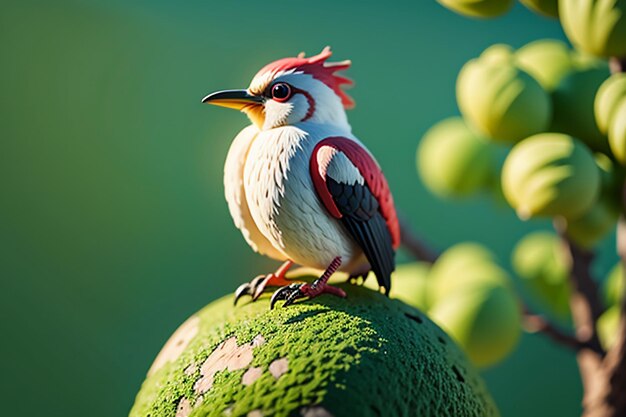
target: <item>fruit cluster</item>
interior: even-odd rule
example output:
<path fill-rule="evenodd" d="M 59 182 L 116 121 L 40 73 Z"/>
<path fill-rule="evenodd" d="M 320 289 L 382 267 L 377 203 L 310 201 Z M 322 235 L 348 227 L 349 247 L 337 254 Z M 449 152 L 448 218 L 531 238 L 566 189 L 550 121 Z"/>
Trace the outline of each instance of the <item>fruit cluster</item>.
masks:
<path fill-rule="evenodd" d="M 511 277 L 498 263 L 494 255 L 485 247 L 476 243 L 465 242 L 455 245 L 444 252 L 432 266 L 424 262 L 400 265 L 393 276 L 394 284 L 390 296 L 422 310 L 451 336 L 466 353 L 474 365 L 481 368 L 496 364 L 513 351 L 517 344 L 521 331 L 522 313 Z M 568 262 L 562 249 L 560 240 L 554 232 L 538 231 L 529 234 L 519 241 L 511 256 L 512 267 L 526 293 L 535 299 L 537 304 L 554 319 L 564 323 L 569 320 L 570 285 L 568 278 Z M 604 280 L 603 301 L 608 308 L 600 318 L 598 324 L 600 340 L 606 349 L 614 342 L 619 318 L 620 295 L 624 293 L 621 264 L 617 264 Z M 377 288 L 375 281 L 370 279 L 365 285 L 373 289 Z"/>
<path fill-rule="evenodd" d="M 461 243 L 452 247 L 442 254 L 432 267 L 426 263 L 416 263 L 399 266 L 393 276 L 394 284 L 390 296 L 399 299 L 427 313 L 430 318 L 444 329 L 464 350 L 473 364 L 479 367 L 486 367 L 498 362 L 508 355 L 517 344 L 521 330 L 521 313 L 510 276 L 497 262 L 494 255 L 487 248 L 475 243 Z M 371 279 L 366 285 L 374 289 L 375 285 Z"/>
<path fill-rule="evenodd" d="M 435 193 L 443 197 L 466 196 L 481 190 L 500 186 L 504 197 L 522 220 L 539 217 L 559 218 L 566 221 L 570 237 L 582 247 L 592 247 L 612 229 L 617 221 L 620 203 L 618 186 L 625 179 L 622 164 L 626 163 L 626 77 L 622 74 L 610 75 L 606 62 L 569 49 L 562 41 L 540 40 L 528 44 L 516 51 L 505 45 L 494 45 L 485 50 L 479 57 L 468 62 L 460 71 L 457 82 L 457 101 L 462 116 L 444 120 L 433 127 L 424 136 L 418 150 L 418 169 L 425 184 Z M 498 155 L 508 153 L 503 163 Z"/>
<path fill-rule="evenodd" d="M 529 9 L 549 17 L 558 18 L 573 48 L 558 40 L 537 40 L 517 49 L 501 44 L 493 45 L 463 66 L 457 78 L 456 95 L 460 115 L 443 120 L 426 132 L 419 144 L 417 158 L 418 171 L 424 183 L 433 193 L 445 198 L 470 196 L 485 191 L 505 199 L 521 220 L 547 218 L 553 220 L 576 246 L 591 250 L 614 229 L 623 206 L 622 198 L 626 169 L 626 73 L 611 74 L 606 58 L 623 62 L 626 57 L 626 0 L 519 0 Z M 434 298 L 415 304 L 425 309 L 465 347 L 471 359 L 480 364 L 493 363 L 511 349 L 521 322 L 511 306 L 518 306 L 512 294 L 508 305 L 498 304 L 497 319 L 481 319 L 480 311 L 491 308 L 487 298 L 465 289 L 465 285 L 480 281 L 492 283 L 494 275 L 507 276 L 501 268 L 494 267 L 473 269 L 469 263 L 461 269 L 443 267 L 452 255 L 446 252 L 428 274 L 435 288 L 452 282 L 464 295 L 456 300 L 451 293 L 441 298 L 439 290 L 429 290 Z M 554 233 L 536 232 L 523 237 L 512 254 L 512 266 L 524 288 L 555 317 L 569 318 L 569 266 L 559 239 Z M 437 0 L 446 7 L 465 16 L 489 18 L 501 15 L 513 6 L 514 0 Z M 482 326 L 488 327 L 489 340 L 502 340 L 500 353 L 482 359 L 473 338 L 482 333 Z M 610 344 L 610 334 L 617 324 L 618 308 L 615 301 L 598 324 L 603 344 Z M 472 255 L 475 262 L 493 264 L 493 258 L 477 252 Z M 447 300 L 455 300 L 457 311 L 472 305 L 472 312 L 454 313 Z M 509 319 L 508 324 L 496 329 L 488 322 Z M 502 295 L 511 285 L 500 285 Z M 497 296 L 503 300 L 511 294 Z"/>

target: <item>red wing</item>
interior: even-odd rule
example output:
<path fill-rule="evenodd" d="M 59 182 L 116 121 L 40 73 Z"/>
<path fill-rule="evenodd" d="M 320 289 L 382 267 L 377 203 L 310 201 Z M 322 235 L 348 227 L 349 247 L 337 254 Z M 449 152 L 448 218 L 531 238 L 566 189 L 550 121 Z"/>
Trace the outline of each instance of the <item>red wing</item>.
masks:
<path fill-rule="evenodd" d="M 388 185 L 379 166 L 368 152 L 357 143 L 349 139 L 340 137 L 331 137 L 323 140 L 315 148 L 312 155 L 310 167 L 312 179 L 318 195 L 331 215 L 341 220 L 348 232 L 363 250 L 380 284 L 389 292 L 391 272 L 395 269 L 394 250 L 400 243 L 399 227 L 394 205 Z"/>
<path fill-rule="evenodd" d="M 380 206 L 380 211 L 387 225 L 388 230 L 391 235 L 394 249 L 398 248 L 400 244 L 400 229 L 393 199 L 387 182 L 380 167 L 367 150 L 352 140 L 341 137 L 329 137 L 317 144 L 312 154 L 310 168 L 314 184 L 318 194 L 326 207 L 334 217 L 341 219 L 342 215 L 338 210 L 326 186 L 326 170 L 328 161 L 318 157 L 319 150 L 326 146 L 333 148 L 345 154 L 358 170 L 364 179 L 368 187 Z"/>

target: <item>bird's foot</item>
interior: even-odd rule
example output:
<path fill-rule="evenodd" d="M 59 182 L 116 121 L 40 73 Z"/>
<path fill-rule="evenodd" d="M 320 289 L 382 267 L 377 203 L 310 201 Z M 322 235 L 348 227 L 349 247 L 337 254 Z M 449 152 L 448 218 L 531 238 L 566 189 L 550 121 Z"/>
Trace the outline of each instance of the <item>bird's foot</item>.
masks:
<path fill-rule="evenodd" d="M 236 289 L 234 303 L 236 305 L 239 299 L 245 295 L 249 295 L 252 297 L 252 301 L 256 301 L 265 291 L 267 287 L 278 287 L 290 284 L 290 281 L 285 278 L 286 273 L 293 264 L 293 261 L 287 261 L 279 267 L 276 272 L 265 275 L 260 275 L 254 278 L 249 282 L 241 285 Z"/>
<path fill-rule="evenodd" d="M 277 290 L 272 296 L 270 302 L 270 309 L 272 309 L 278 300 L 285 300 L 283 307 L 289 306 L 296 300 L 307 297 L 311 299 L 323 294 L 330 294 L 344 298 L 346 297 L 345 291 L 340 288 L 332 286 L 327 283 L 331 275 L 338 269 L 341 264 L 341 257 L 336 257 L 331 263 L 322 276 L 314 281 L 310 284 L 306 283 L 293 283 L 285 286 Z"/>
<path fill-rule="evenodd" d="M 296 300 L 307 297 L 311 299 L 325 293 L 330 294 L 344 298 L 347 296 L 344 290 L 340 288 L 327 284 L 316 282 L 320 280 L 316 280 L 312 284 L 302 283 L 295 283 L 282 287 L 273 294 L 270 301 L 270 309 L 273 309 L 277 301 L 281 300 L 285 300 L 283 307 L 286 307 L 292 304 Z"/>

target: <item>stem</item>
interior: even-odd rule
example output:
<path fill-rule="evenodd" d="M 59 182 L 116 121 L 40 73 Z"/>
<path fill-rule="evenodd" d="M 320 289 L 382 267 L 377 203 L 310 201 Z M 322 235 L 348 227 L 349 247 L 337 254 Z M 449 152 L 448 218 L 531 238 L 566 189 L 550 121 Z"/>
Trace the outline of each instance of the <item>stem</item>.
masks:
<path fill-rule="evenodd" d="M 588 416 L 588 410 L 593 408 L 592 404 L 597 395 L 598 389 L 605 377 L 601 372 L 601 368 L 604 352 L 599 341 L 596 324 L 599 317 L 602 313 L 603 309 L 599 299 L 597 286 L 590 274 L 590 267 L 594 256 L 592 252 L 580 248 L 567 237 L 565 222 L 555 221 L 555 228 L 561 239 L 562 245 L 570 265 L 570 274 L 569 279 L 571 288 L 570 307 L 577 339 L 585 344 L 585 348 L 578 350 L 576 356 L 584 390 L 583 406 L 585 410 L 583 415 Z"/>
<path fill-rule="evenodd" d="M 602 356 L 604 355 L 604 351 L 601 346 L 598 335 L 596 323 L 598 319 L 604 311 L 599 295 L 597 285 L 592 277 L 590 272 L 591 264 L 594 258 L 593 252 L 580 248 L 568 238 L 564 229 L 556 224 L 557 231 L 561 237 L 562 244 L 570 264 L 570 283 L 571 289 L 570 306 L 577 337 L 580 341 L 587 343 L 590 349 Z"/>
<path fill-rule="evenodd" d="M 588 344 L 580 340 L 574 335 L 569 334 L 559 328 L 542 316 L 529 312 L 528 308 L 524 306 L 523 325 L 525 330 L 530 333 L 535 333 L 542 332 L 556 342 L 577 351 L 588 347 Z"/>
<path fill-rule="evenodd" d="M 626 296 L 626 292 L 622 297 L 620 305 L 620 316 L 616 339 L 604 358 L 596 367 L 595 371 L 590 377 L 589 385 L 585 380 L 585 408 L 584 417 L 616 417 L 626 415 Z M 626 221 L 623 213 L 618 224 L 618 239 L 617 246 L 624 270 L 626 272 L 626 253 L 625 249 L 626 237 Z M 583 369 L 581 365 L 581 374 Z"/>

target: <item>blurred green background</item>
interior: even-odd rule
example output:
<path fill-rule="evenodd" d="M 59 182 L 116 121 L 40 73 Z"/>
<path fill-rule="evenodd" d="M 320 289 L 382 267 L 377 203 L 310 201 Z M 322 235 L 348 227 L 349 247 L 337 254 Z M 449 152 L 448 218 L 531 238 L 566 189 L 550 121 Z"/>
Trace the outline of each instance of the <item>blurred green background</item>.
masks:
<path fill-rule="evenodd" d="M 53 1 L 4 0 L 0 8 L 0 88 L 2 92 L 0 134 L 0 238 L 0 400 L 4 415 L 91 416 L 125 416 L 154 356 L 177 325 L 202 306 L 259 273 L 274 269 L 275 263 L 253 254 L 231 222 L 223 196 L 222 167 L 230 141 L 248 121 L 241 113 L 200 105 L 200 97 L 216 89 L 245 87 L 254 73 L 269 61 L 301 52 L 316 53 L 329 43 L 338 59 L 352 59 L 356 108 L 348 114 L 355 132 L 370 147 L 384 168 L 399 207 L 432 244 L 441 248 L 466 239 L 488 244 L 508 266 L 510 249 L 528 230 L 549 226 L 541 223 L 521 224 L 510 210 L 485 198 L 455 203 L 436 199 L 424 189 L 415 171 L 415 149 L 422 134 L 435 122 L 457 112 L 454 92 L 456 75 L 463 63 L 494 42 L 505 42 L 517 47 L 540 37 L 565 39 L 557 22 L 536 16 L 518 6 L 507 16 L 490 22 L 461 18 L 432 1 L 187 1 Z M 573 355 L 539 336 L 525 335 L 518 349 L 504 363 L 482 372 L 504 416 L 578 415 L 581 388 Z M 595 267 L 602 274 L 615 259 L 611 237 Z"/>

